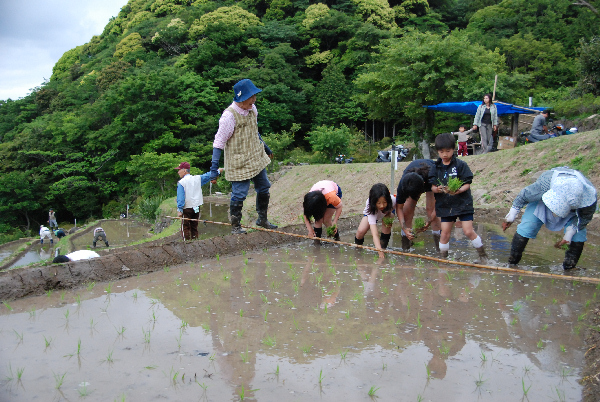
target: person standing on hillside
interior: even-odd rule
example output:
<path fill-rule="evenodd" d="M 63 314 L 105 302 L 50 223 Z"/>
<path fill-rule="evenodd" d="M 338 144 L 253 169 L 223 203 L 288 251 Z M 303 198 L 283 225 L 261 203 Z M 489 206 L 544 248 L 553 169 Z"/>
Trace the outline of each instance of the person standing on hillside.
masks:
<path fill-rule="evenodd" d="M 534 239 L 544 223 L 550 231 L 564 231 L 563 239 L 556 243 L 555 247 L 560 247 L 565 244 L 569 244 L 563 263 L 563 269 L 567 270 L 575 268 L 582 253 L 587 232 L 586 227 L 593 217 L 597 204 L 597 191 L 590 181 L 579 171 L 565 167 L 559 167 L 543 172 L 534 184 L 524 188 L 516 197 L 502 225 L 504 231 L 513 223 L 522 207 L 527 206 L 512 241 L 510 254 L 508 262 L 510 266 L 516 266 L 519 262 L 529 239 Z"/>
<path fill-rule="evenodd" d="M 201 175 L 190 175 L 191 165 L 187 162 L 182 162 L 179 166 L 175 168 L 180 178 L 177 185 L 177 211 L 178 217 L 182 217 L 182 235 L 185 240 L 198 239 L 198 221 L 200 214 L 199 207 L 203 205 L 202 186 L 206 184 L 210 181 L 210 171 Z M 219 169 L 219 176 L 223 169 Z"/>
<path fill-rule="evenodd" d="M 270 196 L 269 190 L 271 185 L 267 176 L 266 168 L 271 161 L 273 154 L 263 141 L 258 131 L 257 121 L 256 94 L 262 91 L 258 88 L 248 79 L 243 79 L 234 85 L 234 96 L 232 104 L 224 111 L 219 121 L 219 127 L 214 139 L 210 181 L 215 185 L 218 174 L 218 167 L 223 150 L 225 154 L 225 178 L 232 183 L 232 191 L 230 205 L 230 214 L 233 234 L 245 233 L 241 226 L 243 203 L 249 191 L 250 181 L 254 183 L 256 194 L 256 210 L 258 214 L 257 225 L 268 229 L 278 228 L 267 220 L 267 214 Z"/>
<path fill-rule="evenodd" d="M 58 228 L 57 221 L 55 215 L 55 211 L 51 208 L 49 211 L 49 217 L 48 221 L 50 229 L 54 228 Z"/>
<path fill-rule="evenodd" d="M 478 107 L 473 124 L 473 131 L 479 129 L 481 140 L 482 153 L 486 153 L 492 151 L 493 141 L 493 133 L 498 129 L 498 121 L 497 108 L 493 103 L 491 94 L 484 95 L 482 104 Z"/>

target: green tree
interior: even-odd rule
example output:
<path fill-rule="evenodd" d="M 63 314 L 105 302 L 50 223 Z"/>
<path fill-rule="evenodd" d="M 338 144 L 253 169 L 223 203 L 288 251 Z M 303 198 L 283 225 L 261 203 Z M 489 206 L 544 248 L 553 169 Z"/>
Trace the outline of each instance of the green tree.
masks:
<path fill-rule="evenodd" d="M 332 162 L 337 154 L 346 154 L 351 138 L 350 130 L 346 125 L 342 124 L 339 129 L 332 126 L 320 126 L 308 133 L 308 138 L 313 150 L 321 153 L 325 157 L 327 161 Z"/>
<path fill-rule="evenodd" d="M 596 36 L 588 41 L 582 40 L 581 42 L 580 59 L 580 76 L 578 86 L 585 93 L 590 93 L 597 96 L 600 95 L 600 36 Z"/>
<path fill-rule="evenodd" d="M 144 152 L 143 154 L 131 156 L 131 161 L 126 166 L 126 171 L 133 176 L 140 186 L 141 194 L 145 198 L 158 195 L 174 194 L 177 182 L 180 178 L 174 168 L 178 166 L 182 161 L 186 161 L 193 165 L 197 162 L 195 157 L 189 154 L 181 154 L 169 153 L 159 154 L 155 152 Z M 117 170 L 120 174 L 125 172 L 121 170 L 126 165 L 121 163 Z"/>

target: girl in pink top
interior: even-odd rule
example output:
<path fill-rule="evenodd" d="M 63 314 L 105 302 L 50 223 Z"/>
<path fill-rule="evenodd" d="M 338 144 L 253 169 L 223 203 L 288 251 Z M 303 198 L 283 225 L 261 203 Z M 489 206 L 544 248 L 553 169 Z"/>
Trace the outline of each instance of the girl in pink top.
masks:
<path fill-rule="evenodd" d="M 382 224 L 381 240 L 377 228 L 377 221 L 385 217 L 393 217 L 393 212 L 396 207 L 396 198 L 391 195 L 387 186 L 381 183 L 377 183 L 371 188 L 364 212 L 364 216 L 360 223 L 355 236 L 355 244 L 363 245 L 366 232 L 370 229 L 373 237 L 373 242 L 376 249 L 386 249 L 388 245 L 391 235 L 391 231 L 392 225 Z M 384 254 L 381 250 L 378 257 L 383 258 Z"/>
<path fill-rule="evenodd" d="M 308 233 L 309 237 L 322 237 L 322 227 L 324 223 L 326 227 L 336 225 L 339 218 L 342 212 L 342 190 L 335 182 L 328 180 L 324 180 L 318 182 L 312 186 L 310 192 L 305 195 L 303 204 L 304 216 L 304 220 Z M 334 239 L 339 241 L 339 234 L 336 228 Z M 311 217 L 314 218 L 314 231 L 311 222 Z M 315 244 L 320 244 L 321 241 L 315 240 Z M 333 222 L 331 221 L 333 216 Z"/>

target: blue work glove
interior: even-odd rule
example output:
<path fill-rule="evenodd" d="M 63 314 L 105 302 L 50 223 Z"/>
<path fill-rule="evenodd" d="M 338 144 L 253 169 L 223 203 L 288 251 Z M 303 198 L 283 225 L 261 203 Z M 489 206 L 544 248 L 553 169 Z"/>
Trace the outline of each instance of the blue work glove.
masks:
<path fill-rule="evenodd" d="M 213 148 L 212 162 L 211 165 L 210 171 L 211 173 L 210 180 L 216 180 L 219 175 L 219 164 L 220 160 L 223 150 L 218 148 Z"/>

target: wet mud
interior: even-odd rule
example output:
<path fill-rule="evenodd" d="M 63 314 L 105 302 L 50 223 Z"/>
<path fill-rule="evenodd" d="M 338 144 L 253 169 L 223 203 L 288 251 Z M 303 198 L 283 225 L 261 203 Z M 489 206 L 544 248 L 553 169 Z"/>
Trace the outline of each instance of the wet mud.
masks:
<path fill-rule="evenodd" d="M 379 260 L 374 253 L 339 246 L 315 246 L 304 240 L 281 247 L 270 247 L 268 252 L 243 251 L 164 265 L 158 272 L 109 282 L 89 279 L 84 287 L 20 299 L 0 307 L 0 379 L 0 400 L 16 401 L 77 399 L 86 394 L 90 400 L 241 400 L 279 401 L 283 400 L 368 401 L 370 389 L 380 400 L 448 400 L 449 394 L 456 400 L 507 401 L 581 400 L 582 387 L 579 383 L 584 355 L 585 314 L 590 314 L 597 290 L 590 284 L 459 269 L 401 257 Z M 183 257 L 186 244 L 170 245 L 174 260 Z M 222 249 L 234 246 L 220 239 Z"/>

